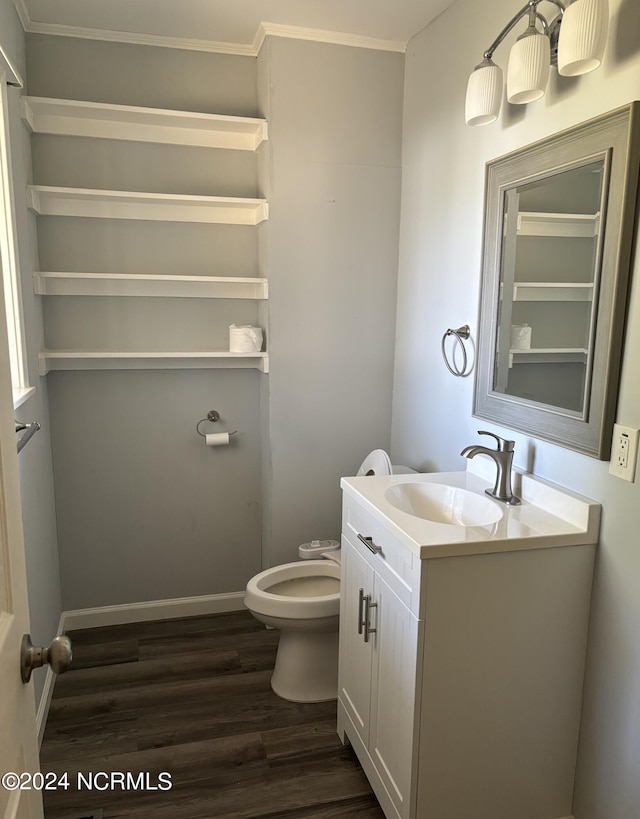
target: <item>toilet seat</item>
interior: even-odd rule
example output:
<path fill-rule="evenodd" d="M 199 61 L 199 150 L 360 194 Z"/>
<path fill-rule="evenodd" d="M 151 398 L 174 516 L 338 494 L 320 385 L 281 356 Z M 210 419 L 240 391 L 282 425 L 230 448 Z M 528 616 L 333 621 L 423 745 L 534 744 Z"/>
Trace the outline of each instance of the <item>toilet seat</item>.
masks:
<path fill-rule="evenodd" d="M 340 566 L 329 560 L 322 559 L 288 563 L 268 569 L 254 576 L 247 584 L 245 595 L 245 604 L 250 610 L 263 615 L 291 619 L 305 619 L 333 617 L 339 613 L 340 589 Z"/>

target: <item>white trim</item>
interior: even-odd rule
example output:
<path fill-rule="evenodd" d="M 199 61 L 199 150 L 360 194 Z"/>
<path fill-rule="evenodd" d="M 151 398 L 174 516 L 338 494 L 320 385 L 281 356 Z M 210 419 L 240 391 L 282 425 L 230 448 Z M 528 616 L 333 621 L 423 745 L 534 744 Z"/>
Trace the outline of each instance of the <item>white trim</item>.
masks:
<path fill-rule="evenodd" d="M 89 370 L 162 369 L 200 369 L 223 368 L 232 369 L 249 368 L 256 369 L 266 374 L 269 370 L 269 356 L 266 352 L 240 353 L 225 351 L 141 351 L 71 350 L 43 350 L 39 353 L 39 375 L 44 376 L 53 370 Z"/>
<path fill-rule="evenodd" d="M 36 392 L 36 388 L 31 386 L 27 386 L 21 388 L 13 389 L 13 404 L 14 410 L 17 409 L 25 403 Z"/>
<path fill-rule="evenodd" d="M 7 75 L 5 71 L 5 65 L 11 65 L 0 47 L 0 120 L 0 230 L 2 238 L 0 242 L 0 267 L 3 273 L 4 303 L 9 342 L 12 389 L 23 389 L 29 387 L 26 344 L 23 316 L 18 236 L 10 139 L 10 129 L 8 109 L 9 103 Z"/>
<path fill-rule="evenodd" d="M 21 115 L 32 132 L 110 139 L 141 141 L 167 144 L 255 151 L 268 135 L 267 123 L 265 119 L 210 114 L 73 100 L 21 96 Z"/>
<path fill-rule="evenodd" d="M 31 24 L 31 20 L 28 9 L 26 5 L 25 0 L 13 0 L 13 4 L 14 6 L 21 24 L 24 31 L 28 31 Z"/>
<path fill-rule="evenodd" d="M 66 216 L 90 218 L 135 219 L 155 221 L 256 225 L 268 218 L 268 202 L 263 199 L 193 195 L 73 188 L 51 186 L 29 185 L 27 189 L 27 206 L 41 216 Z"/>
<path fill-rule="evenodd" d="M 14 5 L 22 4 L 22 9 L 18 13 L 25 32 L 29 33 L 141 45 L 254 57 L 258 55 L 266 36 L 275 36 L 355 47 L 404 53 L 406 49 L 406 42 L 381 39 L 362 35 L 264 22 L 259 24 L 252 43 L 235 43 L 157 35 L 81 27 L 34 21 L 29 18 L 23 19 L 24 0 L 14 0 Z"/>
<path fill-rule="evenodd" d="M 36 717 L 36 724 L 38 747 L 41 747 L 43 740 L 55 683 L 55 675 L 49 665 L 47 665 L 45 681 L 38 707 Z"/>
<path fill-rule="evenodd" d="M 60 24 L 31 21 L 25 30 L 29 33 L 122 43 L 137 45 L 161 47 L 255 57 L 252 46 L 248 44 L 233 43 L 137 33 L 71 26 Z"/>
<path fill-rule="evenodd" d="M 43 272 L 37 271 L 33 273 L 35 294 L 46 296 L 104 296 L 210 298 L 249 299 L 262 300 L 268 298 L 268 282 L 266 278 L 197 276 L 185 275 L 90 273 L 78 272 Z"/>
<path fill-rule="evenodd" d="M 272 36 L 340 45 L 354 47 L 405 53 L 407 42 L 393 41 L 362 35 L 273 23 L 261 22 L 252 45 L 257 55 L 267 36 Z"/>
<path fill-rule="evenodd" d="M 47 665 L 45 682 L 41 694 L 36 716 L 36 727 L 37 731 L 38 747 L 41 746 L 43 739 L 55 682 L 55 675 L 52 670 L 50 665 Z M 65 624 L 65 612 L 62 612 L 60 617 L 56 636 L 64 634 Z"/>
<path fill-rule="evenodd" d="M 239 592 L 192 597 L 151 601 L 65 611 L 61 618 L 65 631 L 84 628 L 92 628 L 113 625 L 160 620 L 244 610 L 244 591 Z"/>
<path fill-rule="evenodd" d="M 6 73 L 6 84 L 15 87 L 22 88 L 24 84 L 22 77 L 13 63 L 0 44 L 0 72 Z"/>

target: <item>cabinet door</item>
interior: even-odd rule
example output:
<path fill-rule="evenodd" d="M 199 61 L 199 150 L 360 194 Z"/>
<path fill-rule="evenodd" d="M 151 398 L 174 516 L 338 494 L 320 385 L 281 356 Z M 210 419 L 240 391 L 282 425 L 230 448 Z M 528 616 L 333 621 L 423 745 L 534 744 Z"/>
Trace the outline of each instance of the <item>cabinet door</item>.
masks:
<path fill-rule="evenodd" d="M 416 714 L 416 675 L 419 656 L 419 622 L 384 581 L 376 575 L 375 601 L 378 607 L 372 611 L 372 627 L 376 628 L 373 645 L 371 718 L 369 751 L 380 776 L 401 817 L 409 817 L 414 745 Z"/>
<path fill-rule="evenodd" d="M 364 635 L 359 627 L 364 608 L 361 603 L 361 589 L 363 595 L 373 595 L 374 587 L 374 574 L 372 569 L 347 539 L 343 538 L 342 547 L 339 678 L 339 698 L 356 727 L 363 742 L 368 745 L 369 735 L 369 719 L 371 695 L 371 668 L 372 640 L 375 635 L 371 635 L 369 643 L 364 641 Z"/>

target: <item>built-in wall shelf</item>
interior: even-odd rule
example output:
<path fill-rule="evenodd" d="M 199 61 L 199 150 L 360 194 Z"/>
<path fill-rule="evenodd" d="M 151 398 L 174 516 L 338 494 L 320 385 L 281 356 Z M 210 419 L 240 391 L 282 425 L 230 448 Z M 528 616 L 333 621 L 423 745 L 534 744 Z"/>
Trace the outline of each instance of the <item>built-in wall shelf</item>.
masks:
<path fill-rule="evenodd" d="M 587 359 L 588 350 L 584 348 L 545 348 L 515 349 L 510 349 L 510 358 L 511 364 L 566 363 L 585 363 Z"/>
<path fill-rule="evenodd" d="M 187 112 L 71 100 L 24 96 L 22 100 L 22 117 L 33 132 L 39 133 L 172 144 L 178 145 L 255 151 L 268 136 L 266 120 L 261 119 Z"/>
<path fill-rule="evenodd" d="M 541 301 L 545 302 L 564 301 L 593 301 L 594 283 L 545 282 L 515 282 L 513 290 L 513 301 Z"/>
<path fill-rule="evenodd" d="M 42 377 L 53 370 L 88 370 L 167 369 L 254 368 L 266 374 L 269 370 L 268 353 L 232 353 L 227 351 L 209 352 L 203 351 L 187 352 L 137 351 L 88 351 L 42 350 L 39 354 L 39 373 Z"/>
<path fill-rule="evenodd" d="M 27 188 L 27 205 L 39 215 L 178 222 L 238 224 L 243 225 L 256 225 L 269 217 L 266 199 L 257 199 L 101 190 L 32 185 Z"/>
<path fill-rule="evenodd" d="M 34 289 L 36 294 L 48 296 L 79 296 L 174 297 L 229 299 L 268 299 L 268 284 L 266 278 L 214 277 L 206 276 L 84 273 L 80 272 L 34 272 Z"/>
<path fill-rule="evenodd" d="M 541 212 L 519 212 L 517 229 L 518 235 L 531 236 L 537 236 L 586 238 L 595 236 L 599 233 L 600 214 L 549 213 Z"/>

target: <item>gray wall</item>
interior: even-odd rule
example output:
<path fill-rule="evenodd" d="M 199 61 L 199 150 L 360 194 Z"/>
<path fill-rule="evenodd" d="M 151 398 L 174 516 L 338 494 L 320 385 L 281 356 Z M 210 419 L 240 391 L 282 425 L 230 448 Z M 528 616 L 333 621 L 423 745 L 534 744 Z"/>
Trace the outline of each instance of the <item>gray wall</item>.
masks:
<path fill-rule="evenodd" d="M 172 225 L 54 217 L 39 218 L 39 251 L 42 270 L 269 276 L 269 303 L 150 299 L 50 298 L 44 304 L 46 345 L 59 348 L 200 349 L 225 346 L 228 323 L 260 322 L 267 330 L 271 372 L 267 378 L 253 371 L 195 371 L 50 373 L 54 458 L 64 609 L 241 590 L 259 567 L 297 558 L 297 544 L 313 538 L 338 537 L 340 522 L 340 475 L 353 473 L 370 449 L 389 446 L 399 220 L 403 55 L 277 39 L 267 41 L 258 60 L 32 35 L 27 52 L 31 94 L 232 114 L 268 116 L 271 139 L 258 155 L 47 136 L 33 138 L 33 179 L 45 184 L 269 197 L 271 219 L 256 230 L 244 227 Z M 227 427 L 241 430 L 232 448 L 207 451 L 192 429 L 210 408 L 220 409 Z"/>
<path fill-rule="evenodd" d="M 635 0 L 612 0 L 611 28 L 606 59 L 600 70 L 578 79 L 559 79 L 554 70 L 546 97 L 526 107 L 507 106 L 498 123 L 482 128 L 467 128 L 464 123 L 464 99 L 468 74 L 511 13 L 501 0 L 488 0 L 478 15 L 475 0 L 460 0 L 409 43 L 406 68 L 400 266 L 392 440 L 392 457 L 429 470 L 461 470 L 465 465 L 457 453 L 476 438 L 476 429 L 488 428 L 516 439 L 516 462 L 542 476 L 602 502 L 604 513 L 594 590 L 586 686 L 574 810 L 575 819 L 624 819 L 640 815 L 640 709 L 640 644 L 637 639 L 640 616 L 638 531 L 640 527 L 640 482 L 628 484 L 608 475 L 608 464 L 472 419 L 472 379 L 454 379 L 446 370 L 440 358 L 440 339 L 445 329 L 469 322 L 476 336 L 482 235 L 484 164 L 489 160 L 635 99 L 640 85 L 640 8 Z M 631 290 L 617 419 L 622 423 L 640 428 L 640 383 L 637 366 L 640 349 L 640 262 L 637 258 Z M 497 51 L 496 60 L 505 68 L 513 36 Z"/>
<path fill-rule="evenodd" d="M 268 169 L 270 210 L 265 257 L 270 286 L 269 313 L 270 376 L 264 388 L 268 393 L 265 469 L 264 561 L 268 566 L 297 558 L 297 545 L 310 540 L 340 537 L 340 476 L 353 474 L 370 449 L 389 446 L 397 265 L 402 105 L 404 58 L 399 54 L 269 37 L 259 57 L 259 86 L 262 109 L 269 121 Z"/>
<path fill-rule="evenodd" d="M 68 609 L 238 591 L 260 569 L 261 525 L 260 375 L 256 370 L 179 370 L 50 373 L 49 377 L 63 608 Z M 41 36 L 28 37 L 29 93 L 36 95 L 238 115 L 257 115 L 255 59 Z M 94 272 L 253 276 L 258 274 L 258 231 L 245 226 L 174 224 L 39 216 L 38 233 L 41 269 Z M 258 196 L 256 155 L 252 153 L 39 135 L 32 141 L 34 181 L 40 184 L 232 196 Z M 247 300 L 61 297 L 44 299 L 45 346 L 64 349 L 185 350 L 226 349 L 229 323 L 256 323 L 257 303 Z M 226 449 L 206 448 L 194 426 L 211 408 L 221 412 L 220 429 L 240 431 Z"/>
<path fill-rule="evenodd" d="M 21 90 L 9 88 L 10 136 L 18 234 L 18 252 L 22 284 L 22 298 L 28 369 L 31 385 L 38 389 L 16 413 L 16 418 L 26 422 L 38 420 L 43 427 L 19 456 L 19 465 L 32 638 L 36 644 L 48 644 L 56 634 L 61 610 L 55 510 L 51 455 L 47 381 L 38 377 L 37 355 L 42 344 L 43 332 L 40 300 L 33 294 L 32 273 L 37 267 L 37 249 L 34 218 L 26 208 L 25 192 L 31 165 L 29 136 L 21 121 L 19 105 Z M 25 38 L 11 0 L 0 0 L 0 42 L 25 79 Z M 46 672 L 44 668 L 34 673 L 36 700 L 39 700 Z"/>

